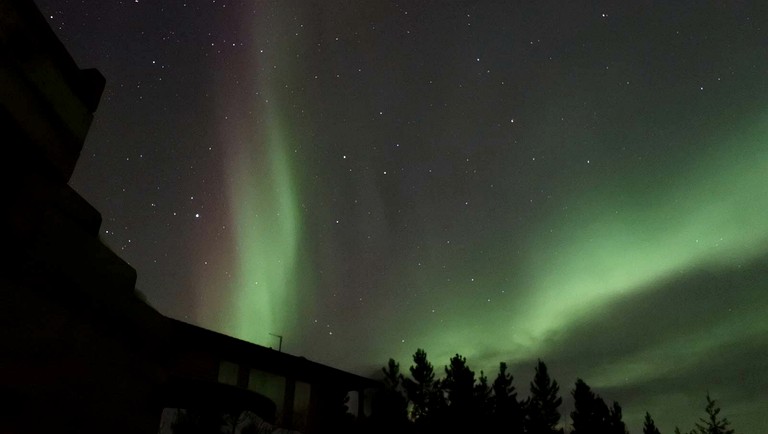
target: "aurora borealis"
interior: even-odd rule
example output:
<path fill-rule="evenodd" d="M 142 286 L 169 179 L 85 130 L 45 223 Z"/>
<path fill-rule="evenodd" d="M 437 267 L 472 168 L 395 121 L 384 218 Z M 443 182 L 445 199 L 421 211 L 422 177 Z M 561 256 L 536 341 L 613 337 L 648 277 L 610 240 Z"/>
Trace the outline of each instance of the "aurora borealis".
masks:
<path fill-rule="evenodd" d="M 518 389 L 526 390 L 537 357 L 546 361 L 564 396 L 580 376 L 606 399 L 620 401 L 630 433 L 640 432 L 642 415 L 649 410 L 664 433 L 689 427 L 700 417 L 707 391 L 718 400 L 737 433 L 756 434 L 768 424 L 768 189 L 768 13 L 762 3 L 616 2 L 371 2 L 215 1 L 182 3 L 41 1 L 37 3 L 80 66 L 100 68 L 108 85 L 72 183 L 104 215 L 102 239 L 138 270 L 138 288 L 161 313 L 263 345 L 276 346 L 275 334 L 283 335 L 285 351 L 368 376 L 394 356 L 406 368 L 415 349 L 422 347 L 439 368 L 457 351 L 490 377 L 499 361 L 509 362 Z"/>

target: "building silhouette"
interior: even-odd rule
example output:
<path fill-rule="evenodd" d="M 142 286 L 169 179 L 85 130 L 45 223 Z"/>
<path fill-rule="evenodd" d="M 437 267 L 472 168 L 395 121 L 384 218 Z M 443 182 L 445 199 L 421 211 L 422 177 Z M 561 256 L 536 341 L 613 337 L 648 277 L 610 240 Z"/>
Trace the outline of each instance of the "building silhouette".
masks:
<path fill-rule="evenodd" d="M 135 291 L 136 271 L 99 240 L 101 214 L 68 185 L 106 81 L 97 70 L 79 68 L 31 0 L 0 0 L 0 157 L 0 234 L 0 250 L 0 433 L 157 433 L 164 418 L 178 409 L 194 409 L 231 414 L 247 411 L 276 426 L 311 433 L 332 431 L 347 392 L 355 391 L 358 403 L 351 411 L 361 417 L 367 414 L 366 399 L 379 382 L 164 317 L 145 302 Z"/>

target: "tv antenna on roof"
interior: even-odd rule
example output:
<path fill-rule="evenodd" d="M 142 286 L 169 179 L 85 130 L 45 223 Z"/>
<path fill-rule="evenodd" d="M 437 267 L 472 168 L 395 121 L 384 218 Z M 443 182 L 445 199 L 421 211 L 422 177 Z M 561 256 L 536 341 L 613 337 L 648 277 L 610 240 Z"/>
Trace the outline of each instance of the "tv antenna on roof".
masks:
<path fill-rule="evenodd" d="M 278 351 L 281 352 L 282 352 L 282 347 L 283 337 L 284 336 L 271 333 L 268 334 L 275 337 L 277 337 L 279 340 L 279 347 Z"/>

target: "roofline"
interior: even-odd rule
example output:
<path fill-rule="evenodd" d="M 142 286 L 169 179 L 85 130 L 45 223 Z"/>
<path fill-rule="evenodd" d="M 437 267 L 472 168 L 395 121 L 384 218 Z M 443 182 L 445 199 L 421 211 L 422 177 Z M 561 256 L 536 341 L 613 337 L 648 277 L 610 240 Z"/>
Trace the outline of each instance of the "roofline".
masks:
<path fill-rule="evenodd" d="M 382 388 L 382 382 L 313 361 L 306 358 L 279 351 L 259 345 L 169 317 L 171 328 L 172 341 L 177 342 L 186 347 L 193 342 L 196 347 L 219 354 L 223 359 L 242 364 L 247 364 L 254 368 L 281 375 L 314 384 L 345 384 L 354 387 L 350 389 Z"/>

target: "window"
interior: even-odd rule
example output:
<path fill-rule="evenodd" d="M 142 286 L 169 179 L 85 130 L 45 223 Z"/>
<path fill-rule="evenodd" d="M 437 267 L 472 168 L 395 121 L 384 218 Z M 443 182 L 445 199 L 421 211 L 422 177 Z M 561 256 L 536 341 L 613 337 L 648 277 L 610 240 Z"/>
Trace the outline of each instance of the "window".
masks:
<path fill-rule="evenodd" d="M 279 375 L 266 372 L 256 369 L 251 369 L 249 373 L 248 382 L 248 389 L 270 398 L 277 405 L 278 421 L 282 416 L 286 382 L 284 377 Z"/>
<path fill-rule="evenodd" d="M 221 361 L 219 365 L 218 382 L 221 383 L 231 385 L 237 385 L 239 366 L 238 364 L 233 362 L 227 361 Z"/>

